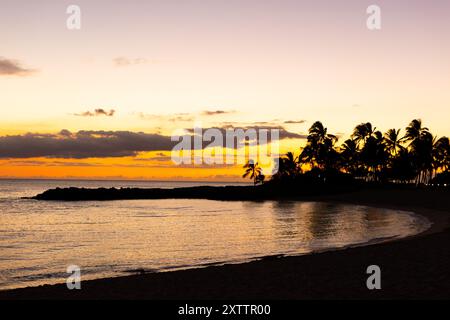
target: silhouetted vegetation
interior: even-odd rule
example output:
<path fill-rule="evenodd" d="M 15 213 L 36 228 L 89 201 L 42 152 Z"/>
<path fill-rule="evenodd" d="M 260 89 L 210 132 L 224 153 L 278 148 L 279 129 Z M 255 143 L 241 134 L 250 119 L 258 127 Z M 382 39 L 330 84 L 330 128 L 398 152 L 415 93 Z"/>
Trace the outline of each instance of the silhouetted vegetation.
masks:
<path fill-rule="evenodd" d="M 384 189 L 387 185 L 396 189 L 410 189 L 420 185 L 450 188 L 450 145 L 448 137 L 437 138 L 422 124 L 421 120 L 416 119 L 411 122 L 402 136 L 400 129 L 390 129 L 384 134 L 370 123 L 363 123 L 355 127 L 350 138 L 339 145 L 337 136 L 330 133 L 319 120 L 310 127 L 306 145 L 300 149 L 297 157 L 294 152 L 289 152 L 279 158 L 278 168 L 267 182 L 263 183 L 265 179 L 259 164 L 251 160 L 244 166 L 245 171 L 242 177 L 252 179 L 254 186 L 261 185 L 257 187 L 249 186 L 199 187 L 164 189 L 115 188 L 107 189 L 103 188 L 93 189 L 78 188 L 52 189 L 32 198 L 39 200 L 57 200 L 72 201 L 95 200 L 140 199 L 179 199 L 183 198 L 221 200 L 262 200 L 288 198 L 296 198 L 304 196 L 326 195 L 360 190 L 366 186 L 370 188 L 380 185 Z"/>
<path fill-rule="evenodd" d="M 243 173 L 243 178 L 247 178 L 248 177 L 253 180 L 253 182 L 255 186 L 260 183 L 264 183 L 265 177 L 262 173 L 262 170 L 258 163 L 255 163 L 251 160 L 249 160 L 244 166 L 243 168 L 246 169 L 244 175 Z"/>
<path fill-rule="evenodd" d="M 409 124 L 403 136 L 400 129 L 390 129 L 384 134 L 370 123 L 363 123 L 356 126 L 350 138 L 339 145 L 337 136 L 329 133 L 322 123 L 317 121 L 310 127 L 306 145 L 301 149 L 297 158 L 292 151 L 279 158 L 279 166 L 271 178 L 270 184 L 288 185 L 308 183 L 317 184 L 323 183 L 332 184 L 347 184 L 350 180 L 379 184 L 393 183 L 398 184 L 433 185 L 449 185 L 450 181 L 449 167 L 450 161 L 450 146 L 448 137 L 438 138 L 431 133 L 428 128 L 423 127 L 421 120 L 415 119 Z"/>

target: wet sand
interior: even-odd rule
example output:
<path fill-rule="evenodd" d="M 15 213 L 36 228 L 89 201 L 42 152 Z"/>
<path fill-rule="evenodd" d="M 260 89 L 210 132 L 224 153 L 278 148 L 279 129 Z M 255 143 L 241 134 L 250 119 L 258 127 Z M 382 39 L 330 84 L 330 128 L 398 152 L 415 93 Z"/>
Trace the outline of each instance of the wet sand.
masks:
<path fill-rule="evenodd" d="M 215 266 L 205 268 L 161 273 L 145 274 L 87 281 L 82 282 L 82 290 L 68 290 L 65 284 L 12 290 L 0 292 L 0 299 L 196 299 L 450 299 L 450 192 L 446 190 L 430 190 L 394 189 L 369 189 L 362 191 L 325 196 L 299 197 L 299 200 L 311 200 L 350 203 L 410 211 L 423 215 L 433 223 L 432 227 L 424 233 L 411 237 L 384 243 L 293 257 L 267 257 L 262 260 L 242 264 Z M 366 286 L 366 268 L 373 263 L 381 267 L 381 290 L 368 290 Z"/>

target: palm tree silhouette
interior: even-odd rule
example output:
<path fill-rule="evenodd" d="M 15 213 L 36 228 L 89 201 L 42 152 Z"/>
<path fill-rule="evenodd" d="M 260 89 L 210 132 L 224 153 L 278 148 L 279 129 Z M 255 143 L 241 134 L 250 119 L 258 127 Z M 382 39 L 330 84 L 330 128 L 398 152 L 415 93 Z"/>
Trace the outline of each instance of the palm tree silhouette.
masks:
<path fill-rule="evenodd" d="M 309 130 L 309 135 L 307 139 L 312 142 L 319 144 L 325 143 L 328 140 L 337 141 L 337 137 L 335 135 L 329 134 L 327 133 L 328 129 L 324 127 L 322 123 L 320 121 L 316 121 L 311 127 Z"/>
<path fill-rule="evenodd" d="M 367 139 L 373 135 L 375 133 L 376 127 L 373 127 L 371 123 L 367 122 L 368 123 L 362 123 L 356 126 L 353 131 L 352 138 L 357 144 L 359 146 L 361 142 L 366 143 Z"/>
<path fill-rule="evenodd" d="M 274 173 L 274 179 L 283 179 L 294 178 L 300 174 L 301 172 L 299 157 L 297 157 L 291 152 L 287 152 L 286 154 L 278 159 L 278 165 Z"/>
<path fill-rule="evenodd" d="M 390 129 L 385 133 L 384 138 L 384 143 L 386 147 L 386 151 L 390 153 L 391 155 L 396 156 L 397 156 L 398 152 L 403 148 L 402 144 L 403 140 L 400 136 L 401 129 L 395 130 L 397 129 Z"/>
<path fill-rule="evenodd" d="M 415 119 L 410 122 L 410 123 L 406 129 L 406 133 L 403 139 L 405 142 L 409 142 L 411 143 L 420 138 L 427 133 L 428 133 L 429 129 L 425 127 L 422 127 L 422 120 L 420 119 Z"/>
<path fill-rule="evenodd" d="M 396 182 L 405 183 L 412 180 L 417 176 L 417 172 L 412 154 L 406 148 L 402 148 L 395 157 L 392 158 L 390 162 L 390 175 L 391 179 Z"/>
<path fill-rule="evenodd" d="M 255 186 L 259 183 L 263 183 L 265 177 L 262 173 L 262 170 L 258 163 L 254 163 L 254 161 L 253 160 L 249 160 L 242 168 L 246 169 L 244 175 L 243 173 L 243 178 L 247 178 L 248 177 L 253 180 L 253 182 Z"/>
<path fill-rule="evenodd" d="M 294 157 L 296 156 L 291 152 L 287 152 L 284 157 L 281 158 L 283 165 L 285 171 L 288 176 L 294 176 L 300 172 L 299 164 L 298 161 L 298 157 Z"/>
<path fill-rule="evenodd" d="M 434 145 L 433 151 L 434 165 L 433 164 L 435 171 L 436 172 L 440 170 L 444 171 L 448 171 L 450 166 L 450 141 L 448 137 L 442 137 L 436 141 Z"/>
<path fill-rule="evenodd" d="M 410 147 L 414 156 L 415 162 L 419 172 L 419 175 L 417 179 L 417 183 L 425 184 L 432 178 L 433 164 L 433 152 L 435 148 L 436 139 L 429 131 L 424 131 L 419 137 L 415 139 L 411 142 Z"/>
<path fill-rule="evenodd" d="M 320 121 L 316 121 L 309 130 L 309 134 L 307 138 L 307 145 L 303 149 L 299 157 L 299 161 L 303 163 L 309 163 L 313 169 L 316 165 L 317 166 L 322 169 L 326 169 L 331 165 L 330 160 L 336 158 L 334 146 L 337 141 L 338 140 L 336 136 L 328 133 L 327 130 Z"/>
<path fill-rule="evenodd" d="M 380 171 L 386 166 L 387 162 L 387 157 L 383 140 L 382 134 L 380 131 L 376 131 L 366 138 L 363 148 L 361 150 L 361 160 L 366 168 L 367 176 L 367 180 L 372 181 L 378 181 Z"/>
<path fill-rule="evenodd" d="M 406 129 L 406 133 L 403 139 L 405 142 L 409 142 L 408 147 L 412 155 L 417 172 L 416 180 L 416 184 L 425 184 L 432 178 L 433 170 L 433 151 L 436 140 L 426 127 L 423 127 L 421 119 L 413 119 Z"/>
<path fill-rule="evenodd" d="M 343 174 L 353 178 L 362 178 L 366 181 L 381 183 L 389 182 L 396 183 L 405 183 L 428 184 L 439 174 L 439 179 L 434 181 L 441 181 L 450 177 L 450 142 L 448 137 L 436 138 L 422 123 L 421 119 L 413 119 L 407 127 L 405 135 L 401 138 L 401 129 L 392 128 L 383 134 L 379 131 L 369 122 L 359 124 L 354 128 L 350 139 L 345 140 L 340 146 L 336 146 L 338 139 L 335 135 L 328 133 L 328 129 L 319 121 L 314 122 L 308 132 L 307 142 L 297 158 L 292 152 L 288 152 L 279 158 L 278 166 L 272 175 L 271 180 L 279 180 L 290 185 L 304 181 L 315 181 L 310 179 L 327 183 L 329 177 L 333 178 Z M 244 166 L 246 170 L 243 177 L 250 177 L 255 185 L 265 180 L 258 163 L 250 161 Z M 304 171 L 304 164 L 309 165 L 309 170 Z"/>
<path fill-rule="evenodd" d="M 351 139 L 347 139 L 340 147 L 341 154 L 340 152 L 341 157 L 340 162 L 342 170 L 346 172 L 350 173 L 354 175 L 356 174 L 358 169 L 359 153 L 358 147 L 356 141 Z"/>

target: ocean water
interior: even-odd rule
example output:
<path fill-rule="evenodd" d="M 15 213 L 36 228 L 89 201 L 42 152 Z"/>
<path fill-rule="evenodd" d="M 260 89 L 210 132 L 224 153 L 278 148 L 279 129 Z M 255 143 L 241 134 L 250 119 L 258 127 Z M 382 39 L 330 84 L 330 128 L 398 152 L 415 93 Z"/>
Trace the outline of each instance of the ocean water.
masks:
<path fill-rule="evenodd" d="M 386 239 L 412 235 L 425 230 L 429 225 L 424 219 L 410 212 L 387 210 L 354 205 L 291 201 L 264 201 L 260 202 L 195 200 L 146 200 L 67 202 L 47 202 L 24 199 L 50 188 L 74 186 L 81 187 L 173 187 L 202 185 L 206 183 L 169 182 L 87 181 L 0 180 L 0 290 L 14 288 L 66 282 L 68 265 L 80 266 L 82 280 L 118 276 L 139 272 L 159 272 L 205 266 L 215 264 L 244 262 L 270 255 L 287 255 L 306 254 L 312 251 L 337 248 Z M 224 185 L 224 183 L 212 183 L 208 185 Z"/>

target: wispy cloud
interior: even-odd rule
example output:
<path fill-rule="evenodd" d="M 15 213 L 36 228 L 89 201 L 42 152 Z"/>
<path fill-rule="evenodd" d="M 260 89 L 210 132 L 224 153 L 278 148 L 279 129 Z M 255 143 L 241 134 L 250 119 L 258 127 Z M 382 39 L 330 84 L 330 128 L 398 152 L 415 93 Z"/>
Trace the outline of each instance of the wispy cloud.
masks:
<path fill-rule="evenodd" d="M 283 122 L 285 123 L 283 124 L 302 124 L 306 122 L 306 120 L 288 120 Z"/>
<path fill-rule="evenodd" d="M 145 120 L 152 120 L 172 122 L 193 122 L 197 117 L 202 116 L 211 116 L 236 113 L 236 111 L 232 110 L 207 110 L 197 113 L 185 113 L 163 114 L 149 114 L 141 112 L 135 113 L 140 119 Z"/>
<path fill-rule="evenodd" d="M 245 122 L 229 121 L 221 122 L 219 123 L 223 126 L 242 127 L 246 127 L 248 128 L 253 126 L 260 127 L 258 126 L 271 127 L 283 127 L 284 124 L 302 124 L 308 122 L 305 120 L 287 120 L 273 119 L 275 120 L 267 121 L 263 121 Z"/>
<path fill-rule="evenodd" d="M 148 114 L 140 112 L 141 113 L 138 113 L 139 118 L 143 120 L 155 120 L 159 121 L 180 122 L 189 122 L 194 121 L 195 118 L 193 114 L 187 113 L 179 113 L 163 115 L 152 114 Z"/>
<path fill-rule="evenodd" d="M 19 61 L 13 60 L 0 57 L 0 76 L 27 76 L 32 74 L 36 72 L 36 70 L 23 67 Z"/>
<path fill-rule="evenodd" d="M 113 62 L 116 66 L 121 67 L 127 66 L 144 64 L 148 63 L 148 60 L 144 58 L 133 58 L 121 57 L 117 57 L 113 59 Z"/>
<path fill-rule="evenodd" d="M 173 122 L 189 122 L 194 121 L 194 117 L 189 115 L 190 114 L 179 114 L 172 117 L 169 117 L 168 121 Z"/>
<path fill-rule="evenodd" d="M 88 117 L 105 116 L 110 117 L 114 116 L 115 112 L 115 110 L 114 109 L 106 110 L 102 108 L 98 108 L 93 111 L 88 111 L 80 113 L 76 113 L 73 115 L 78 116 Z"/>
<path fill-rule="evenodd" d="M 223 110 L 206 110 L 201 113 L 201 114 L 205 116 L 211 116 L 225 114 L 229 114 L 236 113 L 236 111 L 234 110 L 227 110 L 229 111 Z"/>

